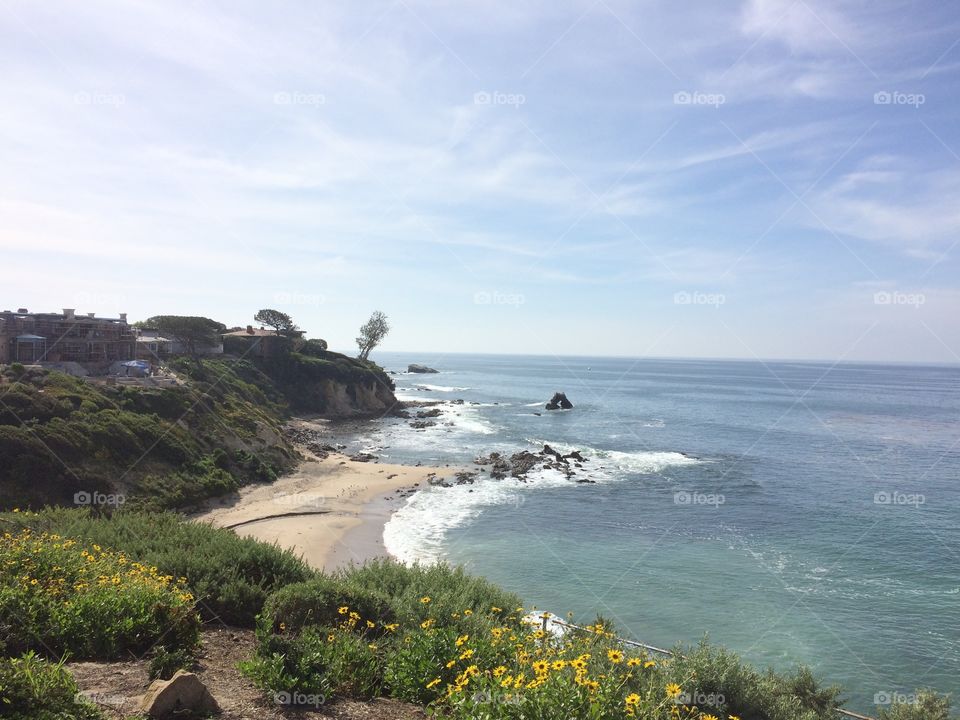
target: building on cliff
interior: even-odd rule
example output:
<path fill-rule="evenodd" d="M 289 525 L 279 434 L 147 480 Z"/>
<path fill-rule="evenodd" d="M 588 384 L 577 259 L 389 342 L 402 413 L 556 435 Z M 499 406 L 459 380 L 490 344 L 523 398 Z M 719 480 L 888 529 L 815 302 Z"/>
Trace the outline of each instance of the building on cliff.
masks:
<path fill-rule="evenodd" d="M 281 354 L 288 338 L 279 334 L 274 330 L 269 330 L 262 328 L 255 328 L 249 325 L 244 329 L 237 328 L 223 334 L 225 345 L 233 352 L 247 357 L 267 359 Z M 236 337 L 239 340 L 231 340 Z"/>
<path fill-rule="evenodd" d="M 32 313 L 23 307 L 15 312 L 7 310 L 0 312 L 0 363 L 18 362 L 28 364 L 47 362 L 74 362 L 86 364 L 109 363 L 134 360 L 136 353 L 136 339 L 133 329 L 128 325 L 125 312 L 114 318 L 97 318 L 94 313 L 79 315 L 73 309 L 65 309 L 60 313 Z"/>

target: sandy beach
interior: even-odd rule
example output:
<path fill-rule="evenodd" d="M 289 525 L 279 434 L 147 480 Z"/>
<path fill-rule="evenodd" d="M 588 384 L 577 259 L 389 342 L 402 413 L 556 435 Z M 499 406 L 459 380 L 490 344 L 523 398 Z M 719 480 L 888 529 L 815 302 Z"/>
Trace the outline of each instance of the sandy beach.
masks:
<path fill-rule="evenodd" d="M 386 555 L 382 538 L 384 525 L 402 500 L 404 491 L 423 486 L 434 473 L 437 477 L 452 476 L 456 469 L 356 461 L 340 453 L 332 453 L 321 459 L 302 446 L 301 451 L 306 458 L 294 472 L 270 484 L 243 487 L 236 496 L 214 500 L 193 516 L 194 520 L 232 529 L 239 534 L 288 548 L 300 555 L 313 567 L 329 571 L 348 564 Z"/>

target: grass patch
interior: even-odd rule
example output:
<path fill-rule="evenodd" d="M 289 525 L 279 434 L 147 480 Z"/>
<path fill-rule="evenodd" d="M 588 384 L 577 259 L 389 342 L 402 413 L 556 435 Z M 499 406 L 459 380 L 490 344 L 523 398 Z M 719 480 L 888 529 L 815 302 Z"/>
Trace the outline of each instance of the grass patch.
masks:
<path fill-rule="evenodd" d="M 28 653 L 19 658 L 0 657 L 0 716 L 14 720 L 103 720 L 103 716 L 95 706 L 80 697 L 78 688 L 71 675 L 63 666 L 62 662 L 53 663 L 39 657 L 33 653 Z"/>

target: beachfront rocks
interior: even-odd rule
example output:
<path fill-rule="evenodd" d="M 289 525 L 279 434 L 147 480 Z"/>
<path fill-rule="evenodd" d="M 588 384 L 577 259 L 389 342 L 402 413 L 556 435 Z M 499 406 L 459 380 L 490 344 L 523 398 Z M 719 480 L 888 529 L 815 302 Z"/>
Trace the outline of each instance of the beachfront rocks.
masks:
<path fill-rule="evenodd" d="M 422 410 L 418 412 L 416 416 L 420 419 L 437 417 L 441 415 L 442 410 L 441 412 L 440 408 L 435 407 L 428 410 Z"/>
<path fill-rule="evenodd" d="M 196 716 L 203 716 L 220 712 L 220 707 L 201 680 L 193 673 L 179 670 L 168 681 L 158 680 L 152 683 L 140 704 L 140 711 L 152 718 L 160 719 L 171 718 L 185 715 Z"/>
<path fill-rule="evenodd" d="M 409 364 L 407 372 L 410 373 L 438 373 L 439 371 L 421 364 Z"/>
<path fill-rule="evenodd" d="M 437 424 L 435 421 L 429 420 L 415 420 L 409 423 L 412 428 L 419 430 L 434 426 Z"/>
<path fill-rule="evenodd" d="M 573 409 L 573 404 L 568 399 L 564 393 L 560 392 L 556 392 L 548 403 L 546 404 L 545 409 L 549 410 L 566 409 Z"/>
<path fill-rule="evenodd" d="M 377 456 L 369 453 L 360 453 L 349 456 L 349 460 L 356 462 L 369 462 L 378 460 Z"/>

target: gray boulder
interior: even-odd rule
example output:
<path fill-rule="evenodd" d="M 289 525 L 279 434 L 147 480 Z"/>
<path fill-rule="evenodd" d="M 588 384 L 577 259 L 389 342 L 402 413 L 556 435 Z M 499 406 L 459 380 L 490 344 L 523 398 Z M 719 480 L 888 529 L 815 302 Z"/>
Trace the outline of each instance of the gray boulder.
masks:
<path fill-rule="evenodd" d="M 438 373 L 439 371 L 421 364 L 409 364 L 407 372 L 412 373 Z"/>

